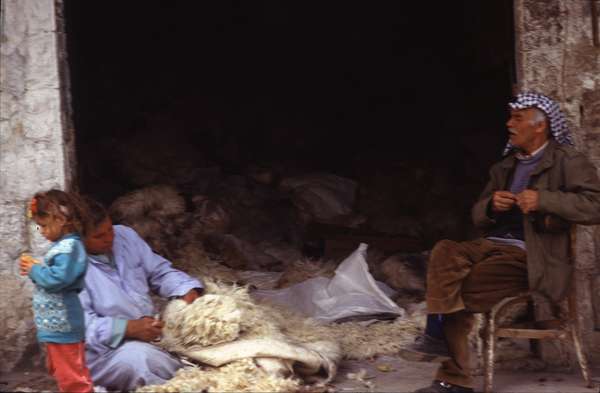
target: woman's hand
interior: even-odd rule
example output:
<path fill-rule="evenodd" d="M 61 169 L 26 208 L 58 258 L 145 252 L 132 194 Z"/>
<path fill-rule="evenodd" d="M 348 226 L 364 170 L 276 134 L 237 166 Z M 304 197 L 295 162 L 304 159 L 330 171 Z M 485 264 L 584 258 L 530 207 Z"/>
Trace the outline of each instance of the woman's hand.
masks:
<path fill-rule="evenodd" d="M 125 337 L 142 341 L 149 342 L 155 341 L 161 338 L 164 323 L 157 319 L 146 316 L 136 320 L 128 320 L 125 333 Z"/>
<path fill-rule="evenodd" d="M 191 289 L 190 291 L 181 297 L 181 299 L 185 301 L 188 304 L 190 304 L 204 293 L 202 289 Z"/>

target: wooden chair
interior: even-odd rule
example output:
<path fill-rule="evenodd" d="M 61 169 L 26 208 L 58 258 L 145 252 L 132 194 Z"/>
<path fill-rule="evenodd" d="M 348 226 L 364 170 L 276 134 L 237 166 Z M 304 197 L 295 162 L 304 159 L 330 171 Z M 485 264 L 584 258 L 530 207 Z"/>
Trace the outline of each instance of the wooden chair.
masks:
<path fill-rule="evenodd" d="M 525 325 L 498 326 L 498 322 L 504 318 L 511 306 L 520 303 L 529 303 L 533 301 L 532 293 L 528 292 L 504 299 L 498 303 L 484 316 L 486 325 L 483 342 L 484 348 L 484 393 L 491 393 L 493 384 L 495 351 L 497 338 L 502 337 L 519 338 L 540 340 L 545 339 L 553 339 L 570 340 L 574 347 L 582 374 L 587 386 L 593 387 L 587 359 L 583 350 L 580 332 L 575 284 L 573 280 L 570 288 L 567 303 L 568 309 L 565 318 L 533 322 L 533 324 Z M 575 255 L 574 251 L 575 243 L 575 226 L 571 231 L 571 259 Z"/>

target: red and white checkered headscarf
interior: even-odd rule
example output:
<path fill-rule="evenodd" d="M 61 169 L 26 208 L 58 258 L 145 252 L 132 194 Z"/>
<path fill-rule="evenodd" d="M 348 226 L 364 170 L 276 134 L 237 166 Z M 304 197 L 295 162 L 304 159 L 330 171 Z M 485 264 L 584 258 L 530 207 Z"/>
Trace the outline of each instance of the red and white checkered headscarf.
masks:
<path fill-rule="evenodd" d="M 558 144 L 563 144 L 574 145 L 574 143 L 566 122 L 566 119 L 558 104 L 553 100 L 546 96 L 535 92 L 524 92 L 517 95 L 514 100 L 508 103 L 509 109 L 517 109 L 536 108 L 544 112 L 548 120 L 551 134 Z M 503 155 L 508 154 L 511 150 L 515 148 L 509 141 L 504 150 Z"/>

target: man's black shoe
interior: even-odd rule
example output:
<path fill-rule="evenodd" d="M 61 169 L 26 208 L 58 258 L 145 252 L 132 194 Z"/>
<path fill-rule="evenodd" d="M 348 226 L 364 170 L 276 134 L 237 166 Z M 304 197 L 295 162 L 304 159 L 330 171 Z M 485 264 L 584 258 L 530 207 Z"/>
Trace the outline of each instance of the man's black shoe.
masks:
<path fill-rule="evenodd" d="M 429 362 L 442 362 L 450 359 L 448 348 L 445 340 L 434 338 L 428 335 L 421 335 L 416 338 L 414 343 L 400 350 L 399 355 L 403 358 L 410 361 Z"/>
<path fill-rule="evenodd" d="M 452 384 L 442 381 L 434 380 L 430 387 L 421 388 L 413 393 L 473 393 L 474 389 Z"/>

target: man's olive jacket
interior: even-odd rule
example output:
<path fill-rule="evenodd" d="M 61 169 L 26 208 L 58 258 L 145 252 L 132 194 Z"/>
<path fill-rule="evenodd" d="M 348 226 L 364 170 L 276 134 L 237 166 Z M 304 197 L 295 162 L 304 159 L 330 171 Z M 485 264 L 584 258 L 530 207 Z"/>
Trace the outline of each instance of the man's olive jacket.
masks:
<path fill-rule="evenodd" d="M 537 167 L 532 171 L 528 189 L 537 190 L 539 194 L 538 211 L 534 214 L 523 214 L 525 243 L 526 241 L 529 288 L 535 290 L 555 301 L 562 300 L 566 295 L 572 280 L 573 264 L 570 255 L 570 239 L 568 226 L 552 232 L 538 230 L 534 224 L 535 219 L 543 221 L 546 216 L 552 219 L 560 218 L 572 224 L 600 224 L 600 184 L 595 167 L 580 153 L 570 146 L 560 145 L 553 140 L 550 140 Z M 495 191 L 508 189 L 508 181 L 517 160 L 513 153 L 494 165 L 490 171 L 490 180 L 472 210 L 472 217 L 476 227 L 485 230 L 496 222 L 489 216 L 491 199 Z"/>

